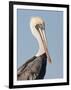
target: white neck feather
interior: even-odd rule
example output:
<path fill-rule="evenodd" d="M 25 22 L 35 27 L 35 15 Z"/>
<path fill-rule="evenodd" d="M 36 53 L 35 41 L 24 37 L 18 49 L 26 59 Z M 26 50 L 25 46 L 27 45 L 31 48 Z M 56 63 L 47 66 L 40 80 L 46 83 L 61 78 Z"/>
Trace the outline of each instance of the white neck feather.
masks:
<path fill-rule="evenodd" d="M 38 43 L 39 47 L 38 52 L 37 51 L 36 56 L 39 56 L 43 54 L 44 52 L 45 54 L 45 52 L 42 41 L 39 39 L 38 38 Z"/>
<path fill-rule="evenodd" d="M 37 32 L 35 32 L 34 37 L 37 39 L 39 47 L 38 52 L 37 51 L 36 56 L 39 56 L 43 54 L 44 53 L 45 53 L 44 47 L 40 36 Z"/>

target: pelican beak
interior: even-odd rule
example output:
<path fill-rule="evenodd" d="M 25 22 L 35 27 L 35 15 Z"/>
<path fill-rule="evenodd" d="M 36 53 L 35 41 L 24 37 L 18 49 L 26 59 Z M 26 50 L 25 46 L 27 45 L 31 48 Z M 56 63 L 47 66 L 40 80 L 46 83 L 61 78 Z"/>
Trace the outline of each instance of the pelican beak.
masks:
<path fill-rule="evenodd" d="M 41 38 L 41 39 L 43 43 L 44 48 L 48 59 L 48 63 L 52 63 L 51 60 L 48 50 L 47 39 L 45 34 L 45 30 L 41 30 L 41 29 L 40 27 L 39 31 Z"/>

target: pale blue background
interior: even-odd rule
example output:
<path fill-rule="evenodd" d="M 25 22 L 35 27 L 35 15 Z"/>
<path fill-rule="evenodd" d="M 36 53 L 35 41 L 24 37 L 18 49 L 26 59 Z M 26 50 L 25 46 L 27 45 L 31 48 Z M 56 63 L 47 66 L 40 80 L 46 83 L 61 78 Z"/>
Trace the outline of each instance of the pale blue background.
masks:
<path fill-rule="evenodd" d="M 48 47 L 52 61 L 52 64 L 47 64 L 47 69 L 45 77 L 45 79 L 49 79 L 62 78 L 63 76 L 63 12 L 59 11 L 43 11 L 33 10 L 29 10 L 17 9 L 17 36 L 18 34 L 17 41 L 18 39 L 17 48 L 18 52 L 17 53 L 17 68 L 21 66 L 24 63 L 30 58 L 34 56 L 36 53 L 38 49 L 38 45 L 37 41 L 33 36 L 30 30 L 30 24 L 29 26 L 30 20 L 30 18 L 34 16 L 40 16 L 45 20 L 46 26 L 46 34 L 48 42 Z"/>

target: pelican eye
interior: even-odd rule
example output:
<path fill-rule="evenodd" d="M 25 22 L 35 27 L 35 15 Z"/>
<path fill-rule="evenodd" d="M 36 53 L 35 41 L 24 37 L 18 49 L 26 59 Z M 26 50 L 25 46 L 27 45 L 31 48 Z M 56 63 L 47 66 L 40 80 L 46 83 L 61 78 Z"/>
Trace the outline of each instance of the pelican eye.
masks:
<path fill-rule="evenodd" d="M 38 24 L 34 27 L 38 30 L 41 29 L 41 30 L 45 30 L 45 25 L 43 24 Z"/>

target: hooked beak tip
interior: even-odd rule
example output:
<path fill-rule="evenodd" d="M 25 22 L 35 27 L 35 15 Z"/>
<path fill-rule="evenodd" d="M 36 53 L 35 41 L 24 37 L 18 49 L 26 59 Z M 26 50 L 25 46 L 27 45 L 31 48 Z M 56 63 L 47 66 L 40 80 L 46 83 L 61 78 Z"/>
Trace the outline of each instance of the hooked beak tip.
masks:
<path fill-rule="evenodd" d="M 48 57 L 48 63 L 51 64 L 52 64 L 52 61 L 50 57 Z"/>

